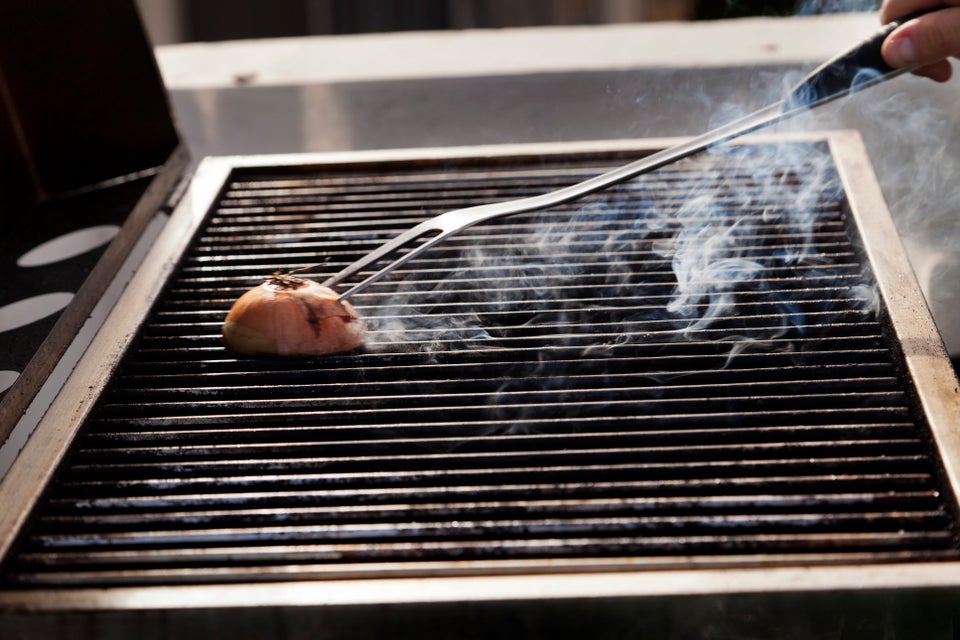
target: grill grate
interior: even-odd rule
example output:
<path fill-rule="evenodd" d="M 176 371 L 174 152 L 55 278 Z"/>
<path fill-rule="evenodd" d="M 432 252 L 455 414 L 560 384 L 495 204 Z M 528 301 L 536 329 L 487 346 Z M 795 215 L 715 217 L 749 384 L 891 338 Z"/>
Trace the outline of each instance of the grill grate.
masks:
<path fill-rule="evenodd" d="M 580 180 L 623 158 L 582 155 L 560 162 L 526 158 L 377 168 L 238 169 L 234 172 L 2 567 L 6 587 L 219 582 L 346 576 L 370 572 L 459 572 L 586 567 L 956 559 L 955 521 L 923 417 L 914 406 L 854 231 L 848 227 L 845 198 L 825 144 L 793 142 L 744 146 L 701 156 L 561 207 L 484 224 L 446 242 L 353 299 L 371 329 L 368 344 L 359 352 L 314 359 L 237 359 L 219 345 L 219 325 L 233 300 L 265 274 L 325 259 L 330 273 L 420 220 L 448 209 L 538 193 Z"/>

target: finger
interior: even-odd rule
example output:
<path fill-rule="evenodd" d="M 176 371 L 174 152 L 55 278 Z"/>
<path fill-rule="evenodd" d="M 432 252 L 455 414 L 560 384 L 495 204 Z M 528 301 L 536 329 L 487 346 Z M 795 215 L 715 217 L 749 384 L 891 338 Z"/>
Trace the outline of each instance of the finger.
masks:
<path fill-rule="evenodd" d="M 884 60 L 894 68 L 900 68 L 918 65 L 925 66 L 938 62 L 960 51 L 960 6 L 931 13 L 909 21 L 893 31 L 882 44 L 881 51 Z"/>
<path fill-rule="evenodd" d="M 942 61 L 913 70 L 913 74 L 934 80 L 938 82 L 946 82 L 952 77 L 952 68 L 949 62 L 942 60 Z"/>
<path fill-rule="evenodd" d="M 960 0 L 884 0 L 883 4 L 880 11 L 880 23 L 886 24 L 896 19 L 914 12 L 948 6 L 960 6 Z"/>

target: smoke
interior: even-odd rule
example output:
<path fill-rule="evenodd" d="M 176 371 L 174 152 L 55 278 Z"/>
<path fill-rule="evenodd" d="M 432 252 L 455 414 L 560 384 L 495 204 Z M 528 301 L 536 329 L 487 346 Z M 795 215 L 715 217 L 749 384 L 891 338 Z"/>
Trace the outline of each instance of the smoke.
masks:
<path fill-rule="evenodd" d="M 722 164 L 733 178 L 690 186 L 680 202 L 660 199 L 669 171 L 650 175 L 543 215 L 494 221 L 428 253 L 437 276 L 426 288 L 420 280 L 399 280 L 372 320 L 377 348 L 439 352 L 447 349 L 512 348 L 524 326 L 542 334 L 570 332 L 570 325 L 592 326 L 592 336 L 578 329 L 566 339 L 587 355 L 651 337 L 665 341 L 710 338 L 710 330 L 744 312 L 739 302 L 747 292 L 776 308 L 779 324 L 724 334 L 732 355 L 752 343 L 755 348 L 791 348 L 781 337 L 800 333 L 807 317 L 791 303 L 777 301 L 778 291 L 808 282 L 829 282 L 829 261 L 813 241 L 820 203 L 843 192 L 828 151 L 812 152 L 810 145 L 787 142 L 746 147 L 727 144 L 691 160 L 703 172 Z M 944 197 L 956 175 L 957 146 L 943 143 L 955 138 L 956 116 L 944 117 L 943 101 L 929 101 L 930 81 L 903 77 L 813 111 L 779 127 L 774 133 L 842 128 L 862 131 L 885 195 L 906 242 L 925 246 L 951 244 L 960 224 L 953 202 Z M 781 98 L 804 74 L 798 70 L 786 73 L 757 72 L 751 84 L 756 99 L 772 102 Z M 800 14 L 875 9 L 876 2 L 805 2 L 797 7 Z M 853 283 L 844 292 L 863 313 L 874 313 L 880 301 L 868 285 Z M 744 115 L 744 105 L 731 102 L 711 105 L 710 128 Z M 791 198 L 787 205 L 770 206 L 765 201 L 778 192 Z M 780 234 L 790 240 L 774 247 L 757 239 Z M 648 267 L 637 267 L 637 253 L 648 253 Z M 783 167 L 802 167 L 803 178 Z"/>
<path fill-rule="evenodd" d="M 950 354 L 960 353 L 960 327 L 955 310 L 960 291 L 960 217 L 955 196 L 956 177 L 960 172 L 960 118 L 954 106 L 960 97 L 960 84 L 955 80 L 944 85 L 907 74 L 816 110 L 792 128 L 803 130 L 845 129 L 858 131 L 864 140 L 869 158 L 884 198 Z"/>
<path fill-rule="evenodd" d="M 371 324 L 371 352 L 413 354 L 425 363 L 463 361 L 465 351 L 479 350 L 478 358 L 495 360 L 502 351 L 503 370 L 492 380 L 471 381 L 471 394 L 464 405 L 483 405 L 489 418 L 471 434 L 529 434 L 551 429 L 563 416 L 544 415 L 551 400 L 569 393 L 565 366 L 573 367 L 598 390 L 616 389 L 608 357 L 620 358 L 631 349 L 654 357 L 691 343 L 698 354 L 708 350 L 712 368 L 733 367 L 743 353 L 800 353 L 810 330 L 831 313 L 875 315 L 880 303 L 877 293 L 855 264 L 852 274 L 836 270 L 836 262 L 859 259 L 837 257 L 833 244 L 846 242 L 846 224 L 836 204 L 845 193 L 827 145 L 781 137 L 778 132 L 761 142 L 722 145 L 658 171 L 547 211 L 503 218 L 476 226 L 438 245 L 354 301 Z M 837 122 L 848 109 L 898 110 L 905 105 L 865 99 L 821 116 L 810 112 L 790 125 L 802 131 L 819 128 L 826 119 Z M 667 370 L 654 366 L 630 379 L 649 397 L 686 370 Z M 770 78 L 771 100 L 785 92 L 795 78 Z M 716 125 L 741 115 L 734 104 L 719 107 Z M 592 406 L 577 406 L 578 414 L 589 415 Z M 459 446 L 452 438 L 437 450 Z"/>
<path fill-rule="evenodd" d="M 906 74 L 811 112 L 781 127 L 781 131 L 824 131 L 834 129 L 857 130 L 863 138 L 883 195 L 949 352 L 960 355 L 960 322 L 955 311 L 960 295 L 960 219 L 955 196 L 956 177 L 960 171 L 960 116 L 954 108 L 960 96 L 960 84 L 956 79 L 944 85 Z M 803 15 L 838 12 L 872 11 L 879 8 L 879 2 L 859 0 L 807 0 L 796 4 L 796 14 Z M 804 73 L 784 73 L 780 91 L 764 91 L 765 86 L 774 87 L 777 82 L 764 83 L 763 73 L 755 73 L 757 80 L 750 89 L 768 101 L 779 99 Z M 721 107 L 724 120 L 737 115 L 737 104 Z M 838 50 L 853 43 L 837 42 Z M 865 75 L 857 80 L 870 80 Z"/>
<path fill-rule="evenodd" d="M 734 18 L 757 15 L 772 16 L 795 15 L 813 15 L 833 13 L 860 12 L 873 11 L 880 7 L 880 0 L 727 0 L 722 1 L 702 2 L 697 12 L 700 16 L 707 19 L 726 18 Z"/>
<path fill-rule="evenodd" d="M 592 354 L 631 342 L 701 340 L 720 335 L 733 354 L 752 342 L 756 348 L 789 348 L 785 341 L 774 347 L 771 342 L 804 325 L 804 315 L 794 307 L 798 295 L 793 289 L 833 279 L 830 258 L 814 242 L 823 202 L 837 200 L 842 190 L 828 150 L 815 144 L 788 142 L 723 146 L 669 168 L 547 212 L 503 219 L 473 228 L 409 264 L 416 275 L 393 281 L 371 319 L 374 349 L 415 350 L 434 354 L 449 350 L 504 348 L 548 341 Z M 764 304 L 767 319 L 755 326 L 743 318 L 744 310 Z M 876 298 L 862 294 L 863 312 L 869 312 Z M 743 326 L 731 331 L 731 317 Z M 721 322 L 724 330 L 710 333 Z M 752 306 L 743 307 L 744 295 Z"/>
<path fill-rule="evenodd" d="M 957 121 L 951 109 L 944 109 L 944 100 L 953 101 L 956 95 L 955 86 L 939 86 L 922 79 L 906 76 L 841 104 L 831 113 L 825 113 L 821 119 L 825 125 L 834 120 L 836 126 L 854 126 L 864 132 L 871 159 L 887 200 L 902 234 L 926 244 L 948 242 L 957 234 L 944 235 L 944 231 L 957 231 L 956 206 L 950 197 L 960 158 L 956 155 Z"/>
<path fill-rule="evenodd" d="M 796 12 L 797 15 L 808 15 L 851 12 L 860 12 L 873 11 L 879 8 L 880 3 L 876 0 L 802 0 L 797 3 Z"/>

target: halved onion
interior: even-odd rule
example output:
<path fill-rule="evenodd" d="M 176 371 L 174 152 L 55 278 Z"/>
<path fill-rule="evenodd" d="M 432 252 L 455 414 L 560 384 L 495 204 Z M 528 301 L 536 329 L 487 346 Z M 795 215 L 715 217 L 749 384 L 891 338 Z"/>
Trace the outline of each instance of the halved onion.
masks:
<path fill-rule="evenodd" d="M 336 292 L 314 281 L 279 272 L 267 278 L 264 283 L 245 293 L 234 303 L 227 316 L 222 329 L 223 340 L 226 347 L 236 352 L 251 355 L 279 355 L 290 356 L 323 355 L 351 350 L 363 344 L 365 337 L 364 322 L 349 302 L 338 299 Z"/>

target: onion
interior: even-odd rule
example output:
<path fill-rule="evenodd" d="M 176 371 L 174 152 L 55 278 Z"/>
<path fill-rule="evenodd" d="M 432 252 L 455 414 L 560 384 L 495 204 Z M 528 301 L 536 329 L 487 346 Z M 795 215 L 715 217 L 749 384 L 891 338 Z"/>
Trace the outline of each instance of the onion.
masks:
<path fill-rule="evenodd" d="M 223 341 L 226 347 L 236 352 L 251 355 L 323 355 L 351 350 L 361 345 L 365 338 L 364 322 L 350 303 L 338 299 L 336 292 L 311 280 L 277 272 L 260 285 L 244 293 L 232 306 L 222 328 Z"/>

